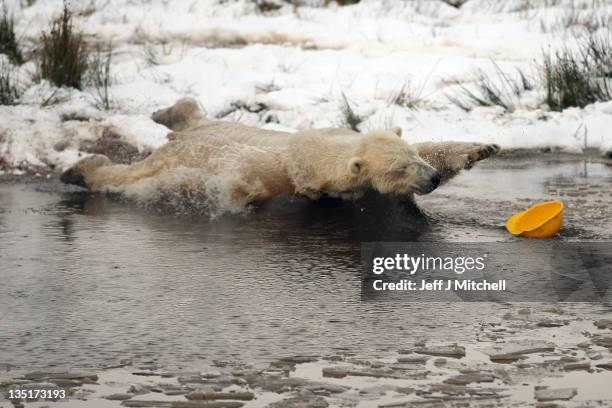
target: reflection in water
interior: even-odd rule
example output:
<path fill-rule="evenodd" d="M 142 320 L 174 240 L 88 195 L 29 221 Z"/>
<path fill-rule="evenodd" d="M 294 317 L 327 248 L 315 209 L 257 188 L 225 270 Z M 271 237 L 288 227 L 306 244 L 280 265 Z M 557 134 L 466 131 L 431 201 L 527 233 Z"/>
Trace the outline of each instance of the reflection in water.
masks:
<path fill-rule="evenodd" d="M 427 228 L 427 221 L 414 206 L 370 196 L 357 207 L 331 199 L 315 203 L 274 201 L 246 216 L 227 217 L 213 221 L 200 217 L 179 217 L 148 212 L 98 196 L 76 193 L 60 195 L 38 192 L 31 187 L 2 185 L 1 206 L 9 209 L 0 241 L 5 296 L 0 300 L 3 328 L 1 335 L 3 360 L 18 366 L 77 365 L 98 365 L 123 356 L 157 359 L 166 364 L 212 358 L 266 359 L 286 354 L 318 354 L 356 348 L 366 350 L 390 348 L 402 340 L 404 331 L 414 322 L 410 314 L 422 315 L 428 306 L 415 305 L 409 314 L 396 309 L 372 308 L 360 303 L 359 249 L 361 239 L 417 239 Z M 380 337 L 380 328 L 390 323 L 395 327 L 386 336 Z"/>
<path fill-rule="evenodd" d="M 414 206 L 372 195 L 356 205 L 326 199 L 319 202 L 276 200 L 245 215 L 209 220 L 203 217 L 175 216 L 147 211 L 99 196 L 81 193 L 61 193 L 34 185 L 0 184 L 0 327 L 0 362 L 26 368 L 57 366 L 99 366 L 123 357 L 156 361 L 165 366 L 214 359 L 267 360 L 285 355 L 306 354 L 323 355 L 345 351 L 374 355 L 399 349 L 419 338 L 460 342 L 471 337 L 482 316 L 482 304 L 369 303 L 360 301 L 360 242 L 365 241 L 430 241 L 472 238 L 476 230 L 480 239 L 499 240 L 506 235 L 496 224 L 486 226 L 489 214 L 499 219 L 503 205 L 473 206 L 469 214 L 444 213 L 447 208 L 459 208 L 460 203 L 436 206 L 437 220 L 428 219 Z M 585 313 L 597 313 L 599 306 L 575 306 Z M 473 172 L 475 183 L 495 175 Z M 507 306 L 492 304 L 488 308 L 493 315 Z M 470 221 L 476 211 L 483 214 L 478 225 Z M 439 198 L 455 187 L 441 188 Z"/>

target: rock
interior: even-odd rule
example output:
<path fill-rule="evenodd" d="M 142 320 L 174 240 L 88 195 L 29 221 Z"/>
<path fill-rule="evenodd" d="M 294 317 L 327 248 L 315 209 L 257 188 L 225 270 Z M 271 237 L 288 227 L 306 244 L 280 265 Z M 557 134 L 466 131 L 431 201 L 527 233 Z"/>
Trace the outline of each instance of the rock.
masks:
<path fill-rule="evenodd" d="M 267 406 L 269 408 L 327 408 L 329 404 L 327 402 L 323 397 L 317 396 L 311 393 L 306 392 L 302 392 L 297 395 L 272 403 Z"/>
<path fill-rule="evenodd" d="M 416 392 L 416 389 L 411 387 L 396 387 L 395 390 L 398 393 L 406 395 L 412 394 Z"/>
<path fill-rule="evenodd" d="M 430 385 L 428 393 L 440 393 L 448 395 L 454 395 L 452 396 L 463 395 L 468 394 L 469 389 L 467 387 L 463 386 L 448 384 L 440 383 L 442 384 L 434 384 Z M 417 391 L 417 395 L 421 394 Z"/>
<path fill-rule="evenodd" d="M 612 348 L 612 336 L 597 336 L 592 339 L 593 343 L 599 346 L 605 347 L 608 348 Z"/>
<path fill-rule="evenodd" d="M 568 321 L 562 320 L 549 319 L 545 319 L 537 323 L 538 328 L 539 327 L 560 327 L 564 326 L 568 324 Z"/>
<path fill-rule="evenodd" d="M 587 357 L 592 360 L 599 360 L 603 358 L 603 354 L 601 352 L 597 351 L 590 350 L 586 352 Z"/>
<path fill-rule="evenodd" d="M 258 375 L 260 371 L 255 369 L 245 368 L 238 368 L 232 370 L 231 373 L 232 376 L 243 377 L 255 375 Z"/>
<path fill-rule="evenodd" d="M 95 382 L 99 381 L 98 380 L 98 375 L 94 373 L 80 372 L 70 372 L 60 376 L 53 376 L 53 378 L 65 379 L 80 380 L 89 380 Z"/>
<path fill-rule="evenodd" d="M 549 351 L 553 351 L 556 346 L 551 343 L 540 341 L 521 341 L 517 342 L 504 344 L 483 350 L 482 351 L 490 357 L 491 361 L 496 362 L 501 362 L 516 361 L 522 356 L 526 354 L 536 353 Z"/>
<path fill-rule="evenodd" d="M 130 408 L 168 408 L 172 405 L 170 401 L 155 401 L 133 400 L 126 400 L 121 402 L 122 406 Z"/>
<path fill-rule="evenodd" d="M 219 387 L 209 386 L 203 386 L 205 387 L 200 387 L 192 391 L 197 391 L 203 393 L 211 393 L 218 392 L 222 391 L 223 388 Z"/>
<path fill-rule="evenodd" d="M 413 351 L 418 354 L 424 354 L 428 355 L 437 356 L 457 358 L 461 358 L 465 356 L 465 347 L 454 344 L 453 345 L 443 346 L 437 346 L 423 347 L 415 348 Z"/>
<path fill-rule="evenodd" d="M 244 404 L 243 402 L 235 401 L 174 401 L 170 404 L 170 408 L 241 408 Z"/>
<path fill-rule="evenodd" d="M 612 361 L 609 362 L 603 363 L 601 363 L 596 365 L 596 367 L 601 368 L 612 371 Z"/>
<path fill-rule="evenodd" d="M 612 320 L 610 319 L 601 319 L 596 321 L 595 320 L 594 325 L 599 329 L 612 329 Z"/>
<path fill-rule="evenodd" d="M 140 384 L 131 384 L 128 390 L 128 393 L 139 395 L 146 394 L 150 392 L 150 388 Z"/>
<path fill-rule="evenodd" d="M 263 390 L 276 393 L 280 393 L 289 392 L 298 389 L 300 389 L 311 383 L 307 380 L 299 378 L 292 378 L 272 376 L 266 376 L 259 375 L 248 378 L 248 383 L 251 388 L 260 388 Z"/>
<path fill-rule="evenodd" d="M 450 378 L 444 381 L 444 383 L 452 384 L 457 385 L 466 385 L 472 383 L 492 382 L 496 379 L 493 375 L 482 373 L 469 373 L 467 374 L 461 374 Z"/>
<path fill-rule="evenodd" d="M 322 391 L 331 394 L 337 394 L 342 393 L 349 390 L 351 388 L 340 385 L 327 383 L 320 383 L 318 382 L 305 386 L 305 389 L 310 391 L 318 395 Z"/>
<path fill-rule="evenodd" d="M 64 388 L 71 387 L 75 387 L 83 385 L 83 382 L 78 380 L 50 378 L 48 381 L 55 384 L 60 387 Z M 88 381 L 91 382 L 91 380 Z"/>
<path fill-rule="evenodd" d="M 563 365 L 563 369 L 566 370 L 589 370 L 591 366 L 591 365 L 590 361 L 580 361 L 576 362 L 572 362 L 564 363 Z"/>
<path fill-rule="evenodd" d="M 2 388 L 19 385 L 23 384 L 27 384 L 31 382 L 30 380 L 22 379 L 10 379 L 8 380 L 4 380 L 0 381 L 0 388 Z"/>
<path fill-rule="evenodd" d="M 563 388 L 559 389 L 541 388 L 536 387 L 535 392 L 535 396 L 536 400 L 541 401 L 567 400 L 572 399 L 577 393 L 576 388 Z"/>
<path fill-rule="evenodd" d="M 89 382 L 96 382 L 98 378 L 97 374 L 93 373 L 81 372 L 31 372 L 24 375 L 23 377 L 30 380 L 35 381 L 47 380 L 51 378 L 58 380 L 76 380 L 81 382 L 85 382 L 89 379 Z"/>
<path fill-rule="evenodd" d="M 160 374 L 152 371 L 135 371 L 137 372 L 132 372 L 132 375 L 141 376 L 160 376 Z"/>
<path fill-rule="evenodd" d="M 394 371 L 400 371 L 415 372 L 418 370 L 422 370 L 425 368 L 424 365 L 406 364 L 393 363 L 393 364 L 386 366 L 389 368 L 393 370 Z"/>
<path fill-rule="evenodd" d="M 113 394 L 105 396 L 102 398 L 109 400 L 119 401 L 123 401 L 131 399 L 134 395 L 132 394 L 128 394 L 116 393 L 118 394 Z"/>
<path fill-rule="evenodd" d="M 220 377 L 223 374 L 219 371 L 215 370 L 207 370 L 209 371 L 204 371 L 200 372 L 200 376 L 203 378 L 207 379 L 211 379 Z"/>
<path fill-rule="evenodd" d="M 322 373 L 323 377 L 342 378 L 346 377 L 348 374 L 348 370 L 344 368 L 338 367 L 327 367 L 322 369 Z"/>
<path fill-rule="evenodd" d="M 195 391 L 186 395 L 186 398 L 190 400 L 245 400 L 245 401 L 254 399 L 254 394 L 251 392 L 203 392 Z"/>
<path fill-rule="evenodd" d="M 47 382 L 42 382 L 38 383 L 29 383 L 20 385 L 19 389 L 32 390 L 58 390 L 61 388 L 60 387 L 53 383 Z"/>
<path fill-rule="evenodd" d="M 394 402 L 382 404 L 378 405 L 378 408 L 403 408 L 410 407 L 413 401 L 397 401 L 399 402 Z M 443 405 L 440 405 L 436 403 L 436 405 L 433 405 L 427 404 L 426 407 L 430 408 L 443 408 Z"/>
<path fill-rule="evenodd" d="M 179 395 L 183 395 L 188 393 L 188 391 L 182 388 L 176 387 L 164 387 L 163 390 L 164 395 L 173 396 Z"/>
<path fill-rule="evenodd" d="M 74 392 L 70 392 L 69 394 L 71 399 L 83 400 L 84 401 L 88 400 L 95 391 L 90 389 L 79 388 L 79 389 L 74 390 Z"/>
<path fill-rule="evenodd" d="M 410 355 L 406 356 L 401 356 L 397 358 L 397 362 L 399 363 L 412 364 L 424 364 L 429 358 L 429 357 L 422 355 Z"/>
<path fill-rule="evenodd" d="M 565 311 L 561 308 L 558 306 L 554 306 L 547 308 L 543 309 L 543 312 L 551 313 L 560 315 L 565 313 Z"/>
<path fill-rule="evenodd" d="M 177 381 L 182 384 L 205 384 L 209 382 L 209 379 L 203 378 L 198 374 L 197 375 L 193 374 L 194 375 L 184 375 L 177 377 Z"/>
<path fill-rule="evenodd" d="M 591 344 L 589 342 L 585 341 L 586 342 L 581 342 L 575 345 L 579 348 L 583 349 L 587 349 L 589 348 Z"/>
<path fill-rule="evenodd" d="M 396 387 L 389 385 L 378 385 L 376 386 L 372 386 L 363 388 L 359 390 L 359 394 L 361 395 L 376 396 L 378 397 L 386 395 L 389 391 L 394 391 Z"/>
<path fill-rule="evenodd" d="M 426 341 L 423 337 L 422 339 L 417 340 L 414 344 L 415 347 L 425 347 L 426 345 Z"/>
<path fill-rule="evenodd" d="M 312 356 L 293 356 L 289 357 L 281 358 L 281 360 L 279 361 L 288 362 L 294 364 L 300 364 L 318 361 L 318 357 Z"/>
<path fill-rule="evenodd" d="M 232 385 L 243 385 L 247 383 L 246 378 L 252 378 L 256 377 L 260 375 L 260 373 L 252 370 L 247 371 L 239 373 L 245 378 L 237 377 L 230 375 L 224 375 L 211 379 L 202 378 L 198 376 L 180 377 L 178 378 L 178 382 L 182 384 L 191 384 L 193 385 L 202 384 L 210 386 L 219 386 L 223 388 Z"/>
<path fill-rule="evenodd" d="M 243 406 L 244 402 L 234 401 L 155 401 L 133 400 L 128 400 L 121 403 L 122 406 L 130 408 L 239 408 Z"/>
<path fill-rule="evenodd" d="M 401 374 L 385 369 L 372 369 L 360 370 L 341 367 L 328 367 L 323 369 L 323 377 L 343 378 L 347 376 L 369 377 L 378 378 L 408 379 L 422 378 L 428 374 L 425 372 L 420 372 L 405 374 Z"/>

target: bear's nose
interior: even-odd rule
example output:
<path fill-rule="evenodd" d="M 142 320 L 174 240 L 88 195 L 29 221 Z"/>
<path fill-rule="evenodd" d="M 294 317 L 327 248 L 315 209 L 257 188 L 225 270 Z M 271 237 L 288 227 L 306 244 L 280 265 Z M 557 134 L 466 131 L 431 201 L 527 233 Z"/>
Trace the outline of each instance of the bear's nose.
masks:
<path fill-rule="evenodd" d="M 431 184 L 434 189 L 438 187 L 439 186 L 441 181 L 441 177 L 439 173 L 437 171 L 431 178 Z"/>

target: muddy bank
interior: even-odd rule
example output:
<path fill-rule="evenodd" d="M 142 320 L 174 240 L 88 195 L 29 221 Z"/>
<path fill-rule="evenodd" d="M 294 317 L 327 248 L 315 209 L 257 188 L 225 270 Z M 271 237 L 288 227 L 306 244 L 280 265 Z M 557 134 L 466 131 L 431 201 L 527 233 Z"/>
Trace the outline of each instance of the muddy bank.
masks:
<path fill-rule="evenodd" d="M 360 354 L 358 350 L 336 354 L 291 356 L 258 363 L 232 360 L 214 360 L 210 365 L 164 368 L 151 361 L 136 364 L 128 358 L 102 370 L 84 371 L 55 369 L 46 371 L 15 373 L 6 370 L 0 374 L 0 390 L 5 397 L 0 406 L 29 407 L 167 407 L 171 408 L 290 407 L 414 407 L 452 407 L 479 406 L 518 407 L 528 405 L 543 407 L 604 407 L 612 405 L 612 391 L 608 385 L 612 382 L 612 320 L 603 318 L 596 320 L 586 319 L 570 305 L 525 304 L 512 306 L 504 315 L 489 318 L 474 328 L 472 340 L 460 344 L 423 339 L 398 345 L 394 351 L 375 356 Z M 66 390 L 66 397 L 55 400 L 9 399 L 11 390 L 39 390 Z"/>

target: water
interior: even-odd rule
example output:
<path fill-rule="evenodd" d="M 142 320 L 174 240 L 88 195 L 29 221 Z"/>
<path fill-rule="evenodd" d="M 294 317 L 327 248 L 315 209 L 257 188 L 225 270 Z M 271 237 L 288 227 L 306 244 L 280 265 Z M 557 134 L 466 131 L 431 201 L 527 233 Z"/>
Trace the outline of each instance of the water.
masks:
<path fill-rule="evenodd" d="M 359 249 L 361 241 L 462 240 L 509 240 L 502 227 L 506 213 L 530 197 L 563 195 L 570 205 L 580 205 L 566 192 L 588 184 L 581 198 L 585 216 L 568 215 L 574 221 L 565 238 L 609 239 L 609 225 L 601 223 L 610 213 L 595 213 L 597 199 L 608 200 L 612 169 L 600 164 L 589 164 L 590 175 L 582 175 L 583 163 L 565 163 L 509 168 L 503 160 L 474 170 L 419 202 L 429 216 L 414 207 L 374 197 L 360 207 L 332 201 L 316 203 L 280 200 L 241 216 L 223 217 L 212 220 L 198 216 L 178 216 L 141 209 L 124 202 L 70 190 L 52 181 L 0 182 L 0 365 L 21 369 L 60 367 L 101 367 L 124 357 L 171 366 L 217 360 L 265 361 L 288 355 L 324 355 L 351 352 L 373 356 L 391 352 L 422 338 L 461 342 L 472 338 L 483 317 L 481 304 L 374 304 L 360 301 Z M 513 183 L 523 186 L 495 201 L 496 180 L 510 171 L 515 177 L 503 179 L 511 192 Z M 575 311 L 590 317 L 610 312 L 599 305 L 576 305 Z M 487 304 L 489 315 L 502 315 L 507 305 Z M 559 180 L 575 179 L 563 189 Z M 598 225 L 590 225 L 590 217 L 600 217 Z M 521 174 L 532 179 L 530 190 Z"/>

